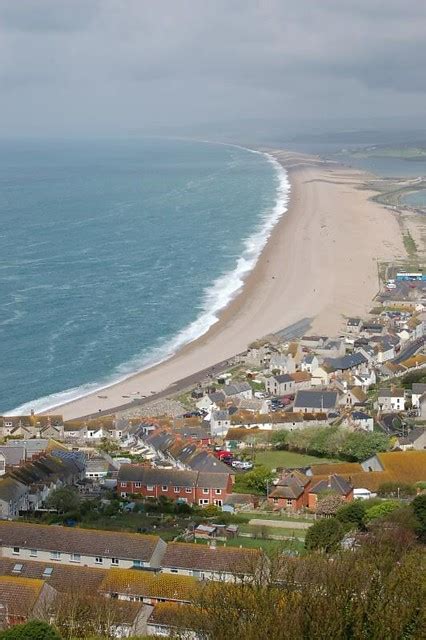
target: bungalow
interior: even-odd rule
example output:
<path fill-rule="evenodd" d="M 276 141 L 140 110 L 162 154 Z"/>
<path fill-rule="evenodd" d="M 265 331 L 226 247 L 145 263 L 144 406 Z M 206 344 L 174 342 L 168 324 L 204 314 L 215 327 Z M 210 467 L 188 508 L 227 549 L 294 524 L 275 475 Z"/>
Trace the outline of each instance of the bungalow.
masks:
<path fill-rule="evenodd" d="M 327 477 L 329 479 L 321 480 L 308 489 L 308 507 L 312 510 L 316 511 L 319 497 L 323 494 L 327 493 L 331 493 L 339 495 L 343 501 L 348 502 L 353 500 L 353 486 L 341 476 L 334 474 Z"/>
<path fill-rule="evenodd" d="M 338 391 L 308 390 L 299 390 L 296 394 L 293 406 L 293 412 L 316 413 L 322 413 L 336 410 L 338 398 Z"/>
<path fill-rule="evenodd" d="M 167 545 L 159 536 L 95 530 L 14 522 L 0 521 L 0 547 L 2 557 L 14 558 L 18 561 L 27 560 L 54 561 L 59 564 L 80 564 L 84 566 L 103 568 L 118 567 L 123 568 L 152 569 L 159 568 Z"/>
<path fill-rule="evenodd" d="M 392 389 L 388 388 L 386 389 L 379 389 L 378 394 L 377 406 L 379 410 L 384 413 L 389 412 L 395 412 L 404 411 L 405 407 L 405 389 Z"/>
<path fill-rule="evenodd" d="M 281 374 L 266 378 L 265 385 L 266 391 L 272 395 L 279 396 L 290 394 L 294 391 L 294 381 L 291 375 L 287 374 Z"/>
<path fill-rule="evenodd" d="M 168 544 L 162 562 L 161 572 L 179 575 L 193 576 L 200 580 L 215 580 L 234 581 L 254 574 L 259 560 L 259 551 L 254 549 L 242 549 L 235 547 L 217 547 L 213 541 L 210 546 L 199 544 L 173 542 Z"/>
<path fill-rule="evenodd" d="M 135 493 L 146 498 L 153 498 L 166 497 L 172 500 L 203 506 L 212 504 L 221 507 L 226 497 L 232 493 L 233 481 L 231 473 L 214 473 L 184 470 L 151 468 L 140 465 L 122 464 L 118 473 L 117 492 L 122 498 Z"/>

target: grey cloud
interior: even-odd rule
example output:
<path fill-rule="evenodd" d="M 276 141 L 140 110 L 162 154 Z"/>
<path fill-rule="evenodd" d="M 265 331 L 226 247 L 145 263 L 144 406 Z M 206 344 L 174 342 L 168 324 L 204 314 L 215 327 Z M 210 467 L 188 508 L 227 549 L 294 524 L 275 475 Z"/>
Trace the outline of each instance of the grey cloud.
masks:
<path fill-rule="evenodd" d="M 35 128 L 61 132 L 65 121 L 72 132 L 96 129 L 109 132 L 166 124 L 171 127 L 212 120 L 251 118 L 281 118 L 314 117 L 318 114 L 341 115 L 350 118 L 359 115 L 385 116 L 423 113 L 426 107 L 426 75 L 423 70 L 426 59 L 426 3 L 422 0 L 264 0 L 101 0 L 0 0 L 0 132 Z M 49 103 L 48 119 L 40 106 Z"/>

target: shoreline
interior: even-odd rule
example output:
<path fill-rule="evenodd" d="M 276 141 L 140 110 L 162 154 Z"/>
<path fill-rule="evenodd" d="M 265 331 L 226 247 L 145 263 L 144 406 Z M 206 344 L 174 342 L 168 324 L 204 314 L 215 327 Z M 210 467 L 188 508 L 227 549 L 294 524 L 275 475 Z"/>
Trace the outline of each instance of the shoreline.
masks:
<path fill-rule="evenodd" d="M 136 406 L 154 399 L 156 394 L 176 393 L 170 386 L 197 375 L 245 350 L 250 342 L 307 318 L 313 319 L 312 330 L 331 335 L 337 333 L 345 315 L 366 315 L 378 289 L 377 272 L 377 259 L 393 259 L 404 254 L 402 239 L 395 216 L 382 206 L 369 200 L 372 192 L 355 188 L 365 181 L 365 173 L 295 153 L 266 149 L 260 149 L 276 160 L 286 169 L 291 186 L 288 208 L 275 225 L 254 267 L 247 275 L 239 292 L 219 314 L 218 320 L 201 336 L 183 346 L 174 355 L 160 363 L 131 375 L 122 380 L 65 403 L 57 405 L 42 413 L 62 413 L 66 419 L 102 413 L 124 405 Z M 144 394 L 147 400 L 139 401 Z M 140 402 L 130 403 L 135 398 Z"/>

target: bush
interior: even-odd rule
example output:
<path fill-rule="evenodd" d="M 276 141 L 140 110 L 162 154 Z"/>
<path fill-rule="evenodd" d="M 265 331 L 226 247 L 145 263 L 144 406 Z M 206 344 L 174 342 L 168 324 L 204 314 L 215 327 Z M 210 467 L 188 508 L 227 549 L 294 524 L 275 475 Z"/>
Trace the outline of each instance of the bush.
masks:
<path fill-rule="evenodd" d="M 347 525 L 347 529 L 353 526 L 359 529 L 363 529 L 365 522 L 365 515 L 367 508 L 367 506 L 365 502 L 361 500 L 355 500 L 339 508 L 336 514 L 336 518 L 344 525 Z"/>
<path fill-rule="evenodd" d="M 0 640 L 61 640 L 61 636 L 55 631 L 53 627 L 41 621 L 34 620 L 24 624 L 17 625 L 1 633 L 0 634 Z"/>
<path fill-rule="evenodd" d="M 394 501 L 389 500 L 373 506 L 367 509 L 365 515 L 365 522 L 369 523 L 375 520 L 385 517 L 400 507 L 399 503 Z"/>
<path fill-rule="evenodd" d="M 416 488 L 412 485 L 405 483 L 387 482 L 380 485 L 377 491 L 377 495 L 381 497 L 410 497 L 416 495 Z"/>
<path fill-rule="evenodd" d="M 323 551 L 327 553 L 337 550 L 344 535 L 344 530 L 341 523 L 334 517 L 317 521 L 308 529 L 305 540 L 305 548 L 308 550 L 316 550 Z"/>

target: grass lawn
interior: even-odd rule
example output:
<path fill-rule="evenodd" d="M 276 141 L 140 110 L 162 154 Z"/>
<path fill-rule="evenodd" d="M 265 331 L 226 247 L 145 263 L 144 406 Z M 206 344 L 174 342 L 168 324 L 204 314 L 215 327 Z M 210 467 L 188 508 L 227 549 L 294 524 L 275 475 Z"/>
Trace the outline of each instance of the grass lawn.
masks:
<path fill-rule="evenodd" d="M 304 538 L 306 534 L 306 530 L 301 529 L 297 529 L 276 527 L 268 527 L 261 525 L 246 525 L 244 524 L 239 526 L 241 533 L 249 533 L 254 534 L 259 536 L 262 534 L 266 536 L 275 535 L 279 536 L 292 537 Z"/>
<path fill-rule="evenodd" d="M 304 543 L 296 540 L 281 541 L 264 539 L 259 539 L 238 537 L 227 541 L 226 546 L 261 549 L 268 553 L 278 552 L 284 549 L 290 549 L 295 550 L 301 553 L 304 548 Z"/>
<path fill-rule="evenodd" d="M 336 459 L 330 459 L 302 454 L 295 452 L 283 450 L 265 450 L 257 453 L 255 463 L 258 464 L 263 465 L 268 468 L 273 469 L 280 467 L 302 467 L 314 464 L 340 462 Z"/>

